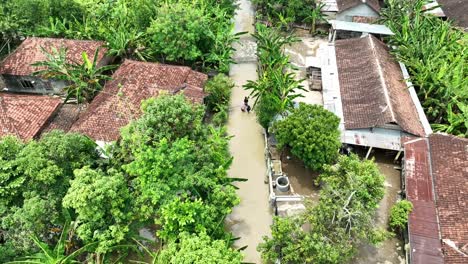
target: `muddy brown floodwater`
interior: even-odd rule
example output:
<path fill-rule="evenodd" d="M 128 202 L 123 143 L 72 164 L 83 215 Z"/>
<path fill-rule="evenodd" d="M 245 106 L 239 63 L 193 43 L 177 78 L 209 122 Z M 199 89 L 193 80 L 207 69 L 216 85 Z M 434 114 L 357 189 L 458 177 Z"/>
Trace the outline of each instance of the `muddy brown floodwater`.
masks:
<path fill-rule="evenodd" d="M 235 246 L 239 247 L 248 246 L 243 252 L 245 256 L 244 262 L 261 263 L 260 253 L 256 249 L 257 245 L 262 241 L 262 237 L 270 234 L 270 226 L 272 222 L 272 213 L 269 201 L 268 185 L 264 183 L 266 168 L 264 156 L 264 143 L 263 130 L 256 120 L 255 114 L 242 112 L 240 108 L 243 103 L 244 96 L 248 96 L 249 92 L 244 90 L 242 86 L 249 80 L 257 80 L 257 67 L 255 54 L 246 54 L 255 49 L 242 50 L 242 45 L 236 52 L 233 58 L 242 57 L 241 62 L 231 65 L 230 76 L 236 84 L 233 90 L 231 98 L 228 126 L 228 133 L 233 136 L 230 142 L 230 150 L 234 160 L 228 174 L 232 177 L 245 178 L 249 181 L 234 184 L 239 188 L 237 192 L 241 200 L 240 204 L 234 208 L 232 213 L 227 217 L 225 224 L 227 229 L 240 239 L 236 241 Z M 254 12 L 250 1 L 242 0 L 239 3 L 239 9 L 235 18 L 235 32 L 245 31 L 253 33 Z M 250 35 L 241 36 L 241 41 L 253 41 Z M 249 104 L 253 104 L 251 99 Z"/>
<path fill-rule="evenodd" d="M 377 211 L 376 220 L 377 227 L 383 228 L 387 228 L 389 215 L 392 205 L 397 201 L 401 188 L 400 171 L 395 168 L 399 166 L 393 163 L 393 159 L 396 153 L 388 154 L 382 151 L 377 151 L 370 157 L 375 157 L 375 161 L 379 168 L 381 173 L 385 176 L 385 193 L 384 197 L 380 203 Z M 403 241 L 397 238 L 389 238 L 380 245 L 376 247 L 371 245 L 362 245 L 356 258 L 349 263 L 364 264 L 401 264 L 405 263 L 404 255 L 403 251 L 404 245 Z"/>

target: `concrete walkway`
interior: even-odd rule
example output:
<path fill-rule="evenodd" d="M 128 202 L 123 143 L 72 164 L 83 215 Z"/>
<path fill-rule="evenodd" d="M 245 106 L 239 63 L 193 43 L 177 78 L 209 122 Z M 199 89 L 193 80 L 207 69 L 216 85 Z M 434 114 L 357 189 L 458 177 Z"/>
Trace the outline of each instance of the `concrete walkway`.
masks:
<path fill-rule="evenodd" d="M 236 183 L 241 202 L 226 219 L 226 225 L 240 240 L 236 241 L 236 247 L 248 246 L 244 252 L 245 256 L 244 262 L 261 263 L 260 253 L 256 249 L 257 245 L 262 241 L 262 237 L 270 234 L 270 226 L 272 222 L 272 214 L 268 199 L 268 185 L 264 183 L 266 169 L 264 157 L 264 141 L 261 127 L 257 122 L 254 113 L 246 113 L 239 111 L 243 103 L 244 96 L 248 96 L 249 92 L 245 91 L 242 87 L 248 80 L 257 80 L 257 65 L 253 54 L 245 54 L 246 50 L 252 50 L 252 38 L 248 35 L 242 37 L 241 45 L 236 47 L 238 51 L 235 57 L 242 58 L 239 63 L 231 66 L 230 75 L 236 85 L 233 91 L 231 99 L 230 115 L 228 123 L 228 133 L 234 136 L 230 142 L 230 149 L 234 160 L 228 175 L 232 177 L 245 178 L 249 181 Z M 246 31 L 252 33 L 253 29 L 254 13 L 249 0 L 240 0 L 240 8 L 235 18 L 237 32 Z"/>

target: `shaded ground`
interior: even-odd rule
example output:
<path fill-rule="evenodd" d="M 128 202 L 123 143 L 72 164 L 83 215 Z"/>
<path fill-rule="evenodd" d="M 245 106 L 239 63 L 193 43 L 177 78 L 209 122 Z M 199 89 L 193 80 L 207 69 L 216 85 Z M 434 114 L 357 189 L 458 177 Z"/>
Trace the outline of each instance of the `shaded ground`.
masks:
<path fill-rule="evenodd" d="M 394 168 L 399 166 L 393 163 L 393 158 L 396 153 L 392 153 L 392 155 L 387 155 L 382 151 L 377 151 L 370 156 L 375 158 L 375 160 L 381 172 L 385 177 L 385 195 L 381 202 L 377 212 L 376 222 L 378 227 L 386 228 L 388 224 L 388 219 L 391 207 L 396 202 L 401 188 L 400 171 Z M 373 263 L 392 264 L 401 264 L 405 263 L 403 248 L 404 248 L 404 242 L 397 238 L 390 238 L 383 242 L 378 248 L 370 245 L 363 245 L 360 249 L 358 256 L 350 263 L 363 264 Z"/>

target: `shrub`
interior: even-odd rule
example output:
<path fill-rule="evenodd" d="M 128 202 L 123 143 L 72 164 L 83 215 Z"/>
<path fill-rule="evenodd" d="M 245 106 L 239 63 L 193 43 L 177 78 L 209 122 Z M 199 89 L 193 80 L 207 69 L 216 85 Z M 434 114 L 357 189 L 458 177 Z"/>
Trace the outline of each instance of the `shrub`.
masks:
<path fill-rule="evenodd" d="M 207 98 L 207 104 L 208 108 L 215 112 L 220 112 L 224 110 L 224 107 L 228 105 L 233 87 L 235 86 L 234 82 L 227 76 L 223 74 L 218 74 L 213 78 L 208 81 L 205 86 L 205 91 L 209 94 Z"/>
<path fill-rule="evenodd" d="M 408 216 L 411 211 L 412 211 L 413 207 L 412 203 L 406 200 L 402 200 L 395 203 L 391 209 L 391 212 L 389 220 L 389 225 L 391 230 L 395 231 L 400 230 L 404 230 L 408 222 Z"/>
<path fill-rule="evenodd" d="M 338 156 L 338 151 L 341 145 L 340 138 L 340 133 L 338 129 L 339 121 L 338 117 L 321 106 L 315 105 L 311 105 L 300 103 L 299 107 L 292 110 L 290 114 L 284 119 L 277 122 L 273 125 L 273 129 L 280 148 L 287 146 L 291 147 L 291 152 L 305 163 L 306 166 L 315 170 L 320 170 L 324 164 L 330 164 L 334 162 Z"/>

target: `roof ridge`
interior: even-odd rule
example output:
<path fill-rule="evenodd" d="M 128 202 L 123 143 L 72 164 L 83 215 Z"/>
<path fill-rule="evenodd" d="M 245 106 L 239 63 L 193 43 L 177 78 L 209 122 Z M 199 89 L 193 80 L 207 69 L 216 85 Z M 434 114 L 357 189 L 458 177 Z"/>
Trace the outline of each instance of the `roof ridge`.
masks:
<path fill-rule="evenodd" d="M 396 122 L 396 120 L 389 94 L 387 85 L 384 78 L 384 74 L 382 69 L 381 62 L 379 55 L 379 54 L 376 50 L 376 49 L 373 37 L 369 34 L 368 37 L 372 52 L 374 57 L 376 61 L 377 70 L 379 77 L 380 82 L 382 85 L 386 102 L 390 112 L 393 122 Z M 382 113 L 388 109 L 386 108 L 382 110 Z"/>

